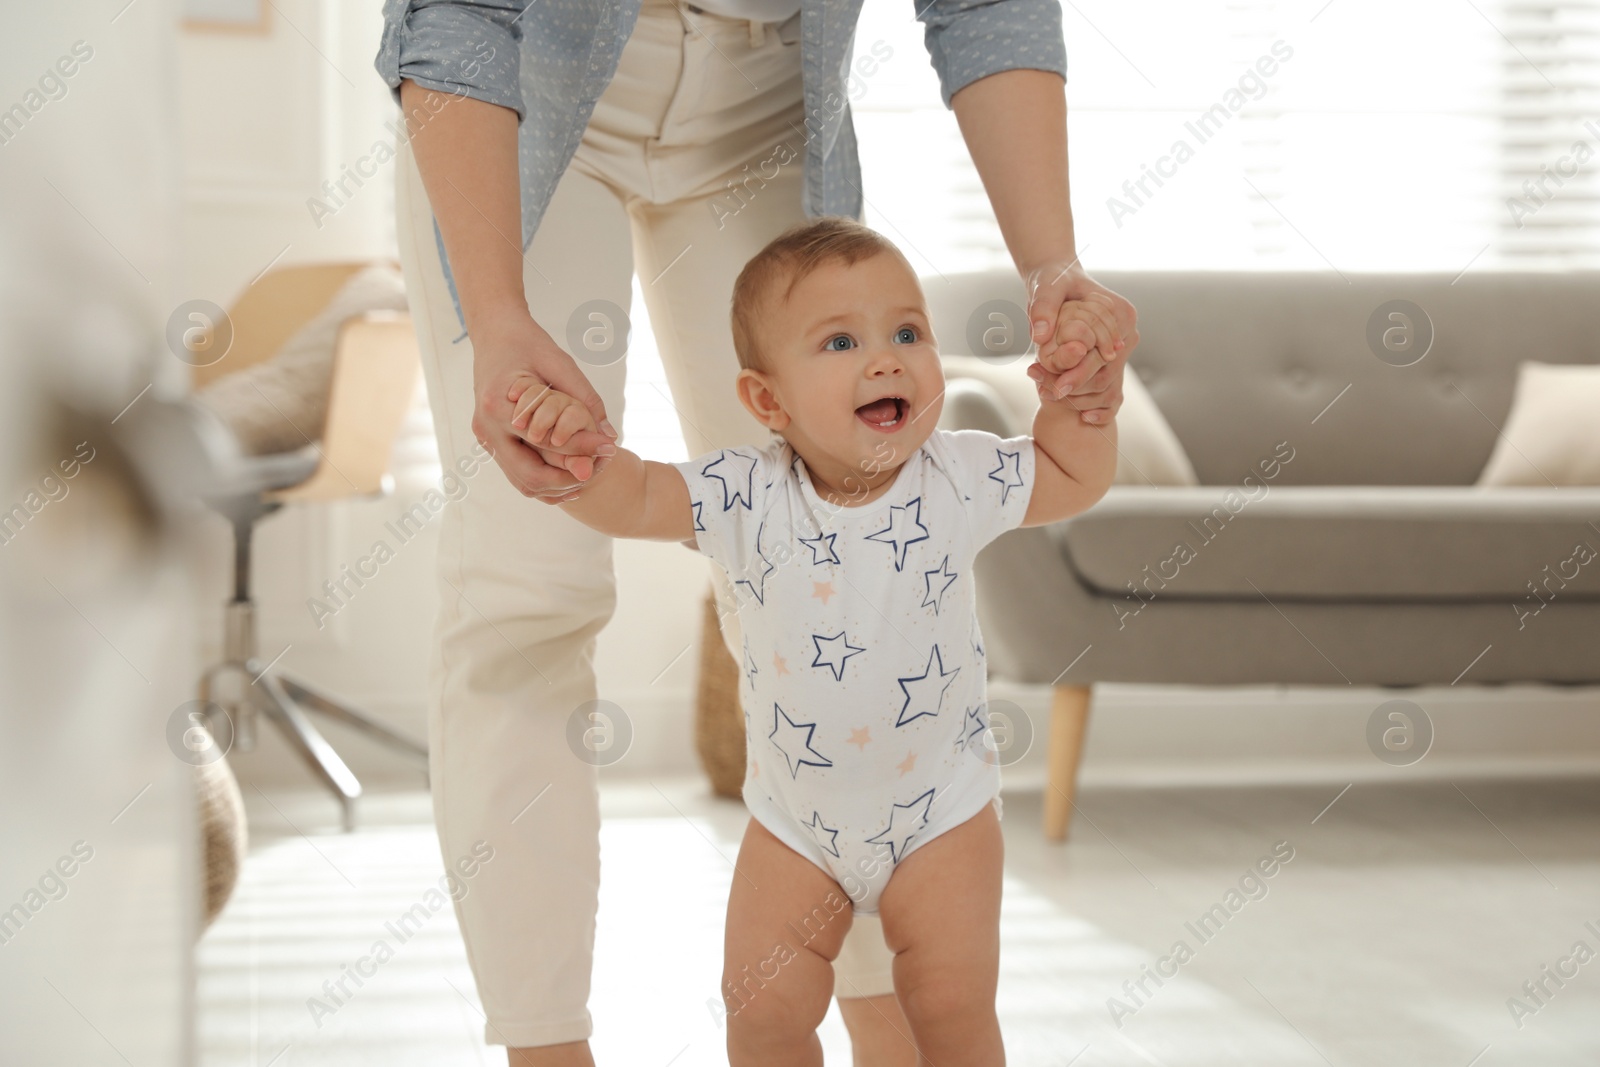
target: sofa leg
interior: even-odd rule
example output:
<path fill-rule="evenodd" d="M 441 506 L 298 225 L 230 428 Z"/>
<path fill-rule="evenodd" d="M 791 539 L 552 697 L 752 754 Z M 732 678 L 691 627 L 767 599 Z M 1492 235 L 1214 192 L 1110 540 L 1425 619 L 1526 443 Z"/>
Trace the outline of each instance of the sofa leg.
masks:
<path fill-rule="evenodd" d="M 1091 690 L 1087 685 L 1057 685 L 1053 688 L 1048 755 L 1048 776 L 1044 800 L 1044 831 L 1047 841 L 1063 841 L 1067 838 L 1075 797 L 1077 776 L 1090 708 Z"/>

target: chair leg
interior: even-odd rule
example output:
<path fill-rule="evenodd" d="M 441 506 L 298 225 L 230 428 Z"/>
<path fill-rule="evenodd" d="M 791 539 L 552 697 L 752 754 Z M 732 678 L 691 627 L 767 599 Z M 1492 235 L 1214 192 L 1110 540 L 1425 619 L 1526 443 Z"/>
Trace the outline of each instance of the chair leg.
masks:
<path fill-rule="evenodd" d="M 253 659 L 246 667 L 263 670 L 256 683 L 265 695 L 258 702 L 262 713 L 276 726 L 307 765 L 324 783 L 340 803 L 343 828 L 347 832 L 354 830 L 354 804 L 362 791 L 358 780 L 336 752 L 295 703 L 277 677 Z"/>
<path fill-rule="evenodd" d="M 278 672 L 278 676 L 285 690 L 292 699 L 307 708 L 342 722 L 395 749 L 420 760 L 426 768 L 429 751 L 424 743 L 419 742 L 366 713 L 312 688 L 303 682 L 284 672 Z"/>
<path fill-rule="evenodd" d="M 1048 756 L 1048 776 L 1044 800 L 1044 833 L 1047 841 L 1064 841 L 1068 835 L 1076 789 L 1076 781 L 1090 711 L 1091 691 L 1090 686 L 1072 685 L 1058 685 L 1053 688 Z"/>

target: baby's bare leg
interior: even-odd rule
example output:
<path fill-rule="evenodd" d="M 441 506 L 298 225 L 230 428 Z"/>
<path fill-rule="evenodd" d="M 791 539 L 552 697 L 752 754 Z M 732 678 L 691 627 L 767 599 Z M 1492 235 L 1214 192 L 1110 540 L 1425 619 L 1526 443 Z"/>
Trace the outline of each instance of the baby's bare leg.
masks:
<path fill-rule="evenodd" d="M 986 805 L 977 815 L 913 851 L 898 866 L 880 896 L 879 907 L 886 944 L 895 953 L 894 972 L 896 990 L 921 1053 L 921 1063 L 952 1067 L 998 1067 L 1006 1061 L 995 1007 L 998 967 L 1003 840 L 994 806 Z"/>
<path fill-rule="evenodd" d="M 853 918 L 849 898 L 825 872 L 781 842 L 756 820 L 751 818 L 742 842 L 729 899 L 722 992 L 727 1012 L 727 1046 L 731 1067 L 821 1067 L 824 1055 L 816 1031 L 828 1009 L 834 986 L 832 964 Z"/>

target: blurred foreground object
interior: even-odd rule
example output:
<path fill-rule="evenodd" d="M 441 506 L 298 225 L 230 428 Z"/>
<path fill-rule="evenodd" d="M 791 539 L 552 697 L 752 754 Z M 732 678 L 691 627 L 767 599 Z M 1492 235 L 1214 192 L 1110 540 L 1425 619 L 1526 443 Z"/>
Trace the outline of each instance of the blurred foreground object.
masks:
<path fill-rule="evenodd" d="M 168 722 L 191 696 L 196 667 L 186 546 L 197 510 L 181 496 L 205 474 L 184 456 L 161 457 L 159 419 L 143 422 L 148 434 L 131 433 L 135 411 L 183 391 L 185 369 L 163 345 L 176 243 L 175 12 L 170 0 L 133 4 L 15 5 L 0 40 L 0 66 L 21 86 L 48 76 L 65 89 L 11 111 L 0 154 L 0 400 L 0 677 L 5 681 L 0 730 L 0 1064 L 129 1063 L 169 1066 L 194 1063 L 192 943 L 200 925 L 195 773 L 168 745 Z"/>

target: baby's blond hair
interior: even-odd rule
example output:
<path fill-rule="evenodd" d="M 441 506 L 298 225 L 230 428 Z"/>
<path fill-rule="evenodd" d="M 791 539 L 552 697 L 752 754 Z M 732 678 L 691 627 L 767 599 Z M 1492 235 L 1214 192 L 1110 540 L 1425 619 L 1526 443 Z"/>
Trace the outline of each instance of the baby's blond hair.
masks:
<path fill-rule="evenodd" d="M 848 216 L 823 215 L 793 226 L 773 239 L 745 265 L 735 282 L 731 301 L 732 335 L 739 366 L 759 370 L 771 369 L 763 354 L 758 327 L 781 284 L 781 300 L 786 302 L 798 283 L 828 261 L 849 265 L 882 253 L 892 253 L 912 269 L 899 249 L 884 236 Z"/>

